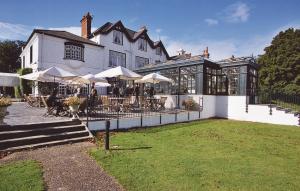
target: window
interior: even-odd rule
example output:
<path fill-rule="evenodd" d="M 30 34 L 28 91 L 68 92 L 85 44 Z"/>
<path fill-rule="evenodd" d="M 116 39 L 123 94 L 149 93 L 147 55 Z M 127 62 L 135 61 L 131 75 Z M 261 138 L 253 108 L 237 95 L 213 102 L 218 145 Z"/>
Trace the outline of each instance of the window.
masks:
<path fill-rule="evenodd" d="M 138 49 L 142 51 L 145 51 L 146 53 L 147 49 L 147 41 L 145 39 L 141 39 L 141 37 L 138 41 Z"/>
<path fill-rule="evenodd" d="M 139 68 L 149 64 L 149 59 L 141 57 L 136 56 L 135 60 L 136 66 L 136 68 Z"/>
<path fill-rule="evenodd" d="M 157 47 L 156 50 L 156 55 L 162 55 L 162 51 L 161 47 Z"/>
<path fill-rule="evenodd" d="M 79 44 L 67 43 L 65 43 L 65 59 L 69 59 L 74 60 L 84 61 L 84 46 Z"/>
<path fill-rule="evenodd" d="M 113 33 L 113 42 L 120 45 L 123 45 L 123 36 L 122 32 L 114 30 Z"/>
<path fill-rule="evenodd" d="M 30 63 L 34 62 L 33 61 L 33 46 L 31 46 L 30 49 Z"/>
<path fill-rule="evenodd" d="M 109 65 L 110 67 L 114 67 L 119 66 L 126 67 L 126 54 L 124 53 L 122 53 L 110 50 L 109 53 Z"/>
<path fill-rule="evenodd" d="M 155 60 L 155 64 L 160 64 L 162 62 L 159 60 Z"/>
<path fill-rule="evenodd" d="M 24 69 L 25 67 L 25 56 L 23 56 L 22 62 L 23 64 L 22 65 Z"/>

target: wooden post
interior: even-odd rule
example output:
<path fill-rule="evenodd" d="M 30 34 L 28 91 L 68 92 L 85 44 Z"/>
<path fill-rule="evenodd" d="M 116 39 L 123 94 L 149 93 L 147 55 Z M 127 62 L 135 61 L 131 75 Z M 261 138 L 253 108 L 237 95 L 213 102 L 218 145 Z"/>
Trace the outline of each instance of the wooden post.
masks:
<path fill-rule="evenodd" d="M 110 122 L 109 120 L 106 120 L 105 136 L 105 150 L 109 150 L 109 136 Z"/>

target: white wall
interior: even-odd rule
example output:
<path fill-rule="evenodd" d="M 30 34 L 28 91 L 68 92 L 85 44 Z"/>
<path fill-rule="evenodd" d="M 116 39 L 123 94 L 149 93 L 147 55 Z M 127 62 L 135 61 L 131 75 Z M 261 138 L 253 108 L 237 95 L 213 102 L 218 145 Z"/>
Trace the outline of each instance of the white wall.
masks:
<path fill-rule="evenodd" d="M 135 64 L 135 57 L 137 56 L 149 59 L 149 63 L 155 63 L 156 60 L 161 60 L 159 61 L 164 62 L 168 59 L 166 59 L 166 55 L 162 51 L 162 55 L 156 55 L 156 50 L 151 48 L 151 47 L 147 42 L 147 49 L 146 53 L 145 51 L 138 50 L 138 40 L 132 43 L 127 39 L 126 35 L 123 34 L 123 45 L 121 45 L 113 43 L 113 31 L 106 35 L 102 34 L 100 36 L 100 34 L 93 38 L 92 40 L 98 43 L 100 42 L 101 45 L 105 46 L 105 54 L 104 52 L 105 57 L 103 61 L 105 69 L 106 68 L 110 68 L 108 67 L 109 63 L 109 50 L 117 51 L 118 52 L 125 53 L 126 55 L 126 67 L 132 70 L 136 69 Z"/>
<path fill-rule="evenodd" d="M 290 125 L 298 125 L 298 117 L 293 114 L 287 113 L 284 111 L 277 110 L 276 108 L 272 108 L 272 115 L 270 115 L 270 108 L 266 105 L 248 105 L 248 112 L 246 112 L 246 96 L 216 96 L 216 103 L 215 107 L 216 113 L 216 117 L 220 117 L 225 118 L 245 121 L 249 121 L 267 123 L 275 124 Z"/>

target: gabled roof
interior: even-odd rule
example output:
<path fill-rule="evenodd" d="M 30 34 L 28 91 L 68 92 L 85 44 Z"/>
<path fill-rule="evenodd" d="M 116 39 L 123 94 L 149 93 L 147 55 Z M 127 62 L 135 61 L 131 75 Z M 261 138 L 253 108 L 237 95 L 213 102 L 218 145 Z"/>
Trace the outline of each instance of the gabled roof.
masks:
<path fill-rule="evenodd" d="M 103 25 L 96 30 L 92 33 L 92 36 L 95 36 L 99 34 L 107 34 L 109 33 L 113 30 L 119 30 L 124 33 L 127 38 L 130 42 L 134 42 L 138 40 L 141 37 L 147 40 L 150 46 L 154 49 L 158 47 L 161 47 L 168 59 L 170 58 L 168 53 L 165 48 L 162 42 L 161 41 L 153 42 L 150 38 L 147 33 L 147 29 L 145 28 L 143 28 L 138 31 L 136 31 L 126 28 L 121 21 L 119 21 L 115 23 L 108 22 Z"/>
<path fill-rule="evenodd" d="M 101 45 L 100 45 L 93 41 L 82 37 L 71 33 L 66 31 L 50 30 L 38 29 L 34 29 L 27 41 L 25 46 L 26 46 L 36 32 L 37 33 L 42 34 L 55 37 L 64 39 L 68 40 L 72 42 L 81 43 L 87 44 L 100 47 L 104 47 Z"/>

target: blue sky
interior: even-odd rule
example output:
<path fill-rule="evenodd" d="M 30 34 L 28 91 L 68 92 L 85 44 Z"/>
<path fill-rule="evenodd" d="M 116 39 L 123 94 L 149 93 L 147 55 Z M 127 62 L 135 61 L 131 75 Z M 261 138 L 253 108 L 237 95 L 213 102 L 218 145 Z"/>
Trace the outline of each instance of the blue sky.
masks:
<path fill-rule="evenodd" d="M 291 27 L 300 28 L 300 0 L 250 0 L 246 1 L 226 0 L 221 1 L 213 0 L 209 1 L 195 0 L 172 0 L 125 1 L 109 0 L 105 1 L 87 0 L 29 0 L 25 1 L 9 0 L 0 0 L 0 39 L 15 39 L 26 40 L 31 32 L 33 28 L 58 29 L 66 30 L 80 35 L 80 20 L 83 14 L 88 11 L 92 13 L 93 17 L 93 28 L 99 27 L 107 21 L 115 22 L 121 20 L 129 28 L 136 30 L 142 26 L 146 25 L 151 37 L 155 40 L 162 39 L 171 56 L 175 54 L 178 49 L 182 48 L 193 54 L 200 54 L 207 45 L 213 59 L 220 59 L 228 57 L 232 55 L 243 56 L 262 54 L 265 46 L 269 44 L 273 37 L 280 31 Z"/>

